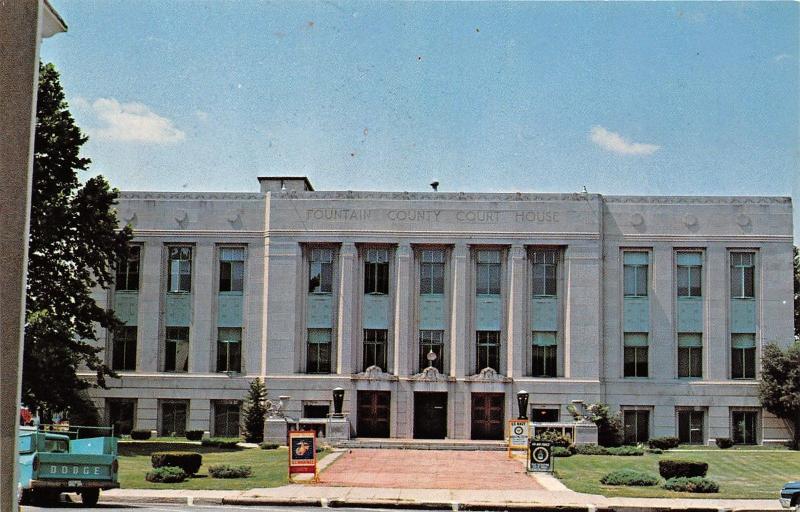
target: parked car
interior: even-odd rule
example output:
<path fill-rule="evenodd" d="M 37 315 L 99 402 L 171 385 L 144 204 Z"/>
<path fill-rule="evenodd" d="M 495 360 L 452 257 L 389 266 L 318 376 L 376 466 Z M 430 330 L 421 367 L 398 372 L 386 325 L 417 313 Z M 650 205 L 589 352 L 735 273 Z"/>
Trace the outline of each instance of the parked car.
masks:
<path fill-rule="evenodd" d="M 781 490 L 779 499 L 783 508 L 793 509 L 797 512 L 800 511 L 800 481 L 793 481 L 785 484 Z"/>
<path fill-rule="evenodd" d="M 117 439 L 111 435 L 98 437 L 82 437 L 91 427 L 70 427 L 42 425 L 38 427 L 21 427 L 18 446 L 19 466 L 18 496 L 21 503 L 33 500 L 44 505 L 57 502 L 62 492 L 76 492 L 80 494 L 82 502 L 86 507 L 96 505 L 101 490 L 119 487 L 118 478 Z"/>

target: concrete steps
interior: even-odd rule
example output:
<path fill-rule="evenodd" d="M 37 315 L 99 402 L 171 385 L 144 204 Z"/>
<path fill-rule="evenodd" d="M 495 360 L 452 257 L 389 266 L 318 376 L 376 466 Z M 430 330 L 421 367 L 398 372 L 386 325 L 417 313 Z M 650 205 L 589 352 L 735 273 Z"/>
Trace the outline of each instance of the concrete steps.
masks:
<path fill-rule="evenodd" d="M 450 450 L 473 451 L 483 450 L 496 451 L 503 451 L 507 449 L 506 441 L 451 440 L 443 439 L 430 440 L 422 439 L 378 438 L 357 438 L 349 440 L 340 441 L 335 445 L 340 448 L 383 449 L 435 450 Z"/>

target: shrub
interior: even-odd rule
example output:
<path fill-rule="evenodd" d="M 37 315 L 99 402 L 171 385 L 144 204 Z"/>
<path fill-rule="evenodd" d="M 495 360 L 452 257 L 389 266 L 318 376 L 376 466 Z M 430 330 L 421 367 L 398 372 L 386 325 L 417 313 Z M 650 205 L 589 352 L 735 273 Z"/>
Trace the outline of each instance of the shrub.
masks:
<path fill-rule="evenodd" d="M 573 446 L 565 447 L 555 446 L 552 448 L 551 455 L 554 457 L 569 457 L 575 454 L 575 450 Z"/>
<path fill-rule="evenodd" d="M 277 443 L 273 443 L 263 442 L 259 444 L 260 449 L 268 450 L 277 449 L 280 445 Z"/>
<path fill-rule="evenodd" d="M 660 480 L 657 476 L 650 473 L 627 469 L 621 469 L 607 474 L 602 477 L 600 481 L 602 484 L 616 486 L 654 486 L 659 484 Z"/>
<path fill-rule="evenodd" d="M 161 483 L 175 483 L 182 482 L 186 479 L 187 475 L 180 467 L 168 466 L 155 468 L 147 473 L 146 472 L 145 478 L 148 482 Z"/>
<path fill-rule="evenodd" d="M 595 444 L 586 444 L 584 445 L 576 445 L 575 448 L 577 454 L 584 455 L 609 455 L 608 449 L 602 446 Z"/>
<path fill-rule="evenodd" d="M 202 446 L 219 448 L 226 449 L 234 449 L 238 448 L 237 444 L 239 441 L 238 439 L 222 438 L 208 438 L 202 440 L 201 443 Z"/>
<path fill-rule="evenodd" d="M 136 440 L 147 440 L 151 438 L 152 433 L 150 430 L 146 430 L 142 429 L 143 430 L 132 430 L 130 435 L 131 439 Z"/>
<path fill-rule="evenodd" d="M 262 442 L 264 437 L 264 425 L 266 414 L 266 407 L 267 391 L 263 382 L 258 377 L 251 382 L 242 410 L 242 434 L 246 442 L 251 443 L 255 443 Z"/>
<path fill-rule="evenodd" d="M 659 449 L 663 450 L 667 450 L 678 447 L 681 441 L 676 437 L 658 437 L 649 440 L 648 445 L 651 448 Z"/>
<path fill-rule="evenodd" d="M 553 447 L 560 447 L 565 448 L 572 444 L 572 439 L 568 436 L 566 436 L 558 432 L 552 431 L 544 431 L 533 437 L 533 441 L 540 441 L 551 442 Z"/>
<path fill-rule="evenodd" d="M 708 464 L 704 462 L 700 462 L 681 460 L 675 460 L 665 459 L 659 461 L 659 474 L 666 479 L 681 477 L 705 477 L 708 469 Z"/>
<path fill-rule="evenodd" d="M 208 471 L 209 475 L 213 478 L 246 478 L 252 475 L 251 466 L 232 466 L 224 464 L 216 465 L 209 466 Z"/>
<path fill-rule="evenodd" d="M 718 448 L 723 449 L 727 449 L 732 447 L 733 445 L 733 441 L 729 438 L 716 438 L 715 442 Z"/>
<path fill-rule="evenodd" d="M 173 466 L 181 468 L 186 474 L 191 475 L 196 474 L 202 463 L 202 454 L 195 452 L 154 452 L 151 456 L 151 463 L 154 468 Z"/>
<path fill-rule="evenodd" d="M 658 448 L 650 448 L 646 450 L 647 453 L 656 454 L 662 454 L 663 452 L 663 450 Z"/>
<path fill-rule="evenodd" d="M 187 430 L 185 433 L 186 440 L 187 439 L 191 441 L 199 441 L 202 439 L 204 431 L 200 430 Z"/>
<path fill-rule="evenodd" d="M 682 492 L 705 493 L 715 493 L 719 492 L 719 485 L 715 481 L 700 477 L 692 477 L 688 478 L 684 477 L 679 477 L 677 478 L 672 478 L 667 480 L 663 486 L 664 489 Z"/>
<path fill-rule="evenodd" d="M 610 447 L 606 448 L 607 454 L 614 456 L 640 456 L 644 455 L 644 449 L 640 447 L 634 446 L 622 446 L 618 447 Z"/>

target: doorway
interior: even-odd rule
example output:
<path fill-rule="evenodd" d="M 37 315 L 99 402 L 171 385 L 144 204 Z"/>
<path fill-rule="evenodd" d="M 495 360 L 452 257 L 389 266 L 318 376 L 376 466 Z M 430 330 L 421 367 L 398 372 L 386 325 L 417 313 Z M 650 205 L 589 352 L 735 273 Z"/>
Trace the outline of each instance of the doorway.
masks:
<path fill-rule="evenodd" d="M 471 438 L 477 440 L 502 440 L 504 437 L 504 393 L 472 393 L 472 425 Z"/>
<path fill-rule="evenodd" d="M 444 439 L 447 434 L 447 392 L 414 392 L 414 426 L 413 437 L 419 439 Z"/>
<path fill-rule="evenodd" d="M 357 391 L 357 437 L 390 438 L 390 391 Z"/>

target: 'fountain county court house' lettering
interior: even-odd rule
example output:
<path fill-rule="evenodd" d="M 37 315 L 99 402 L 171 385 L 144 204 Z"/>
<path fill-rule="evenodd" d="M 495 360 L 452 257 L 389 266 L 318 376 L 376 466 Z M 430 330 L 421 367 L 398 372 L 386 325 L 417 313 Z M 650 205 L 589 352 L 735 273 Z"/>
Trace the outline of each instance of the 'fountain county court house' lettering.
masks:
<path fill-rule="evenodd" d="M 393 222 L 437 222 L 441 220 L 454 220 L 459 223 L 476 224 L 494 224 L 500 221 L 501 214 L 506 213 L 513 216 L 514 223 L 559 223 L 559 212 L 548 210 L 539 210 L 506 212 L 487 210 L 454 210 L 448 211 L 423 209 L 378 210 L 362 209 L 309 209 L 306 213 L 306 220 L 335 221 L 363 221 L 383 217 Z M 441 213 L 446 213 L 442 218 Z"/>

